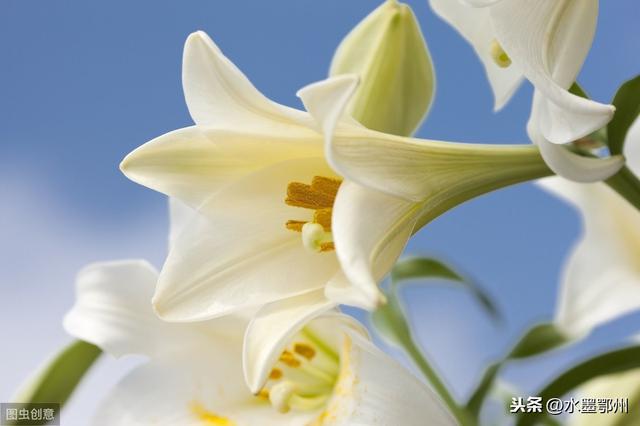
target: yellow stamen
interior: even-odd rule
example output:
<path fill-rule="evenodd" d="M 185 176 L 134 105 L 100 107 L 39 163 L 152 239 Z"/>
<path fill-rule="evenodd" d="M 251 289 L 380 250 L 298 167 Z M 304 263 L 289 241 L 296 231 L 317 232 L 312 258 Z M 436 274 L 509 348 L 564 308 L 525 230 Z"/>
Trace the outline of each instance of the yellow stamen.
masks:
<path fill-rule="evenodd" d="M 279 360 L 285 364 L 286 365 L 292 368 L 296 368 L 300 366 L 300 361 L 297 359 L 295 357 L 292 353 L 286 350 L 281 354 L 281 355 Z"/>
<path fill-rule="evenodd" d="M 309 360 L 312 360 L 316 354 L 315 349 L 309 345 L 305 343 L 296 343 L 294 346 L 294 352 L 304 357 Z"/>
<path fill-rule="evenodd" d="M 298 182 L 292 182 L 288 184 L 287 191 L 287 198 L 285 199 L 285 203 L 291 206 L 300 207 L 310 209 L 330 208 L 333 205 L 334 197 L 330 194 L 323 192 L 317 190 L 310 185 Z"/>
<path fill-rule="evenodd" d="M 275 368 L 271 370 L 269 377 L 270 380 L 276 380 L 280 379 L 283 375 L 282 371 L 276 368 Z"/>
<path fill-rule="evenodd" d="M 342 181 L 339 179 L 331 178 L 320 176 L 316 176 L 312 178 L 312 182 L 311 187 L 317 191 L 331 196 L 334 201 Z"/>
<path fill-rule="evenodd" d="M 490 45 L 490 54 L 492 58 L 497 65 L 502 68 L 506 68 L 510 66 L 512 62 L 510 58 L 496 39 L 493 39 Z"/>
<path fill-rule="evenodd" d="M 314 176 L 310 185 L 299 182 L 292 182 L 287 185 L 287 195 L 285 199 L 285 203 L 291 206 L 314 210 L 312 219 L 309 221 L 293 220 L 288 220 L 284 226 L 289 230 L 299 232 L 303 232 L 304 226 L 309 223 L 321 225 L 322 229 L 327 235 L 321 235 L 316 231 L 317 236 L 312 239 L 314 244 L 305 244 L 317 252 L 325 252 L 334 250 L 331 235 L 333 205 L 338 191 L 342 181 L 339 179 L 321 176 Z M 312 240 L 306 237 L 307 243 Z"/>
<path fill-rule="evenodd" d="M 260 390 L 257 396 L 261 399 L 265 400 L 269 400 L 269 392 L 267 389 L 264 389 Z"/>
<path fill-rule="evenodd" d="M 326 252 L 335 250 L 335 246 L 334 242 L 326 242 L 320 244 L 320 252 Z"/>
<path fill-rule="evenodd" d="M 287 229 L 298 232 L 302 232 L 302 227 L 308 222 L 302 221 L 292 220 L 288 220 L 285 225 Z"/>

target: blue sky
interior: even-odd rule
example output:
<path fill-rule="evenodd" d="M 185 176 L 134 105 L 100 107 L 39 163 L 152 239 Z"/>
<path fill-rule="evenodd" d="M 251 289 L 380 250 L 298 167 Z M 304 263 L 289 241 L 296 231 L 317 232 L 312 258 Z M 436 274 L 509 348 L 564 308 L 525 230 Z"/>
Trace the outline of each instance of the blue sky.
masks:
<path fill-rule="evenodd" d="M 142 256 L 161 266 L 166 244 L 166 205 L 162 196 L 126 180 L 116 166 L 126 153 L 155 136 L 191 123 L 183 99 L 180 82 L 181 51 L 188 33 L 204 29 L 266 95 L 286 105 L 301 106 L 294 93 L 302 86 L 325 77 L 333 51 L 344 35 L 378 3 L 373 1 L 293 0 L 270 2 L 226 1 L 113 0 L 107 1 L 54 0 L 46 1 L 3 0 L 0 9 L 0 178 L 0 234 L 2 238 L 0 278 L 0 333 L 12 349 L 3 351 L 0 367 L 0 400 L 6 401 L 17 383 L 50 352 L 68 339 L 61 327 L 61 318 L 72 302 L 75 271 L 90 261 Z M 442 256 L 479 281 L 497 301 L 508 322 L 502 326 L 491 324 L 467 295 L 447 287 L 410 288 L 409 306 L 423 344 L 458 395 L 466 395 L 485 363 L 504 351 L 526 326 L 553 315 L 558 278 L 565 256 L 581 230 L 578 216 L 570 209 L 528 183 L 469 202 L 435 221 L 417 235 L 406 252 Z M 435 63 L 438 85 L 434 105 L 418 136 L 464 142 L 528 143 L 525 131 L 532 89 L 526 83 L 505 110 L 494 115 L 490 90 L 481 67 L 470 47 L 430 11 L 425 0 L 409 1 L 420 21 Z M 637 25 L 640 7 L 636 0 L 602 1 L 598 33 L 579 80 L 595 100 L 609 101 L 619 84 L 640 71 L 640 30 Z M 508 376 L 531 388 L 570 360 L 611 345 L 624 336 L 637 332 L 640 316 L 633 316 L 601 329 L 579 346 L 509 370 Z M 96 391 L 117 378 L 118 365 L 107 360 L 73 405 L 66 424 L 81 424 Z"/>

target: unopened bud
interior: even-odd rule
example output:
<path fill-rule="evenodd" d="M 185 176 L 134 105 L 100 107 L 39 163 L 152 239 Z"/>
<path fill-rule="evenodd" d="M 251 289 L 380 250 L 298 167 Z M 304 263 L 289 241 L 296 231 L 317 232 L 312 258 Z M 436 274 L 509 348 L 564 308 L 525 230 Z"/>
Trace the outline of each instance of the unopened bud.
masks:
<path fill-rule="evenodd" d="M 424 118 L 430 106 L 435 88 L 435 76 L 429 52 L 415 16 L 409 6 L 395 1 L 387 1 L 371 13 L 350 32 L 342 42 L 335 53 L 330 71 L 331 76 L 342 74 L 358 74 L 361 80 L 360 84 L 349 106 L 348 112 L 357 120 L 368 128 L 392 134 L 407 136 L 413 134 Z"/>

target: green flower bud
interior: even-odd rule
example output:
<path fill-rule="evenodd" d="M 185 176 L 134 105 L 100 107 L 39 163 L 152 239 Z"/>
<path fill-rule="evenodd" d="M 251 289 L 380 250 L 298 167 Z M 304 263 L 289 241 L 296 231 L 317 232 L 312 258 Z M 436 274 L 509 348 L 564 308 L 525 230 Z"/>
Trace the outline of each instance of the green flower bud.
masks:
<path fill-rule="evenodd" d="M 429 52 L 415 15 L 409 6 L 395 1 L 386 1 L 369 15 L 352 30 L 340 44 L 334 56 L 331 66 L 330 75 L 354 73 L 360 76 L 360 85 L 348 108 L 352 116 L 368 128 L 388 133 L 405 136 L 412 135 L 424 118 L 430 106 L 435 88 L 435 75 Z"/>

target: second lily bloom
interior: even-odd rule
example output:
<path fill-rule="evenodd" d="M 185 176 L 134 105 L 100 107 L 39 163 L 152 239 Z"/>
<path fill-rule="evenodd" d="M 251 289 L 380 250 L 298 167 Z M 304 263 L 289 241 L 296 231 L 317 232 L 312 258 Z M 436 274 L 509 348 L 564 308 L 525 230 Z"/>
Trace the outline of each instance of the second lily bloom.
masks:
<path fill-rule="evenodd" d="M 474 48 L 484 65 L 495 95 L 495 106 L 497 110 L 507 103 L 525 76 L 534 86 L 533 106 L 527 130 L 532 141 L 538 145 L 545 160 L 556 173 L 575 181 L 590 182 L 603 180 L 618 171 L 623 164 L 621 156 L 597 159 L 576 155 L 561 145 L 575 141 L 605 126 L 613 116 L 615 109 L 612 105 L 601 104 L 572 94 L 568 90 L 574 82 L 587 56 L 595 33 L 599 0 L 429 0 L 433 9 L 456 29 Z"/>

